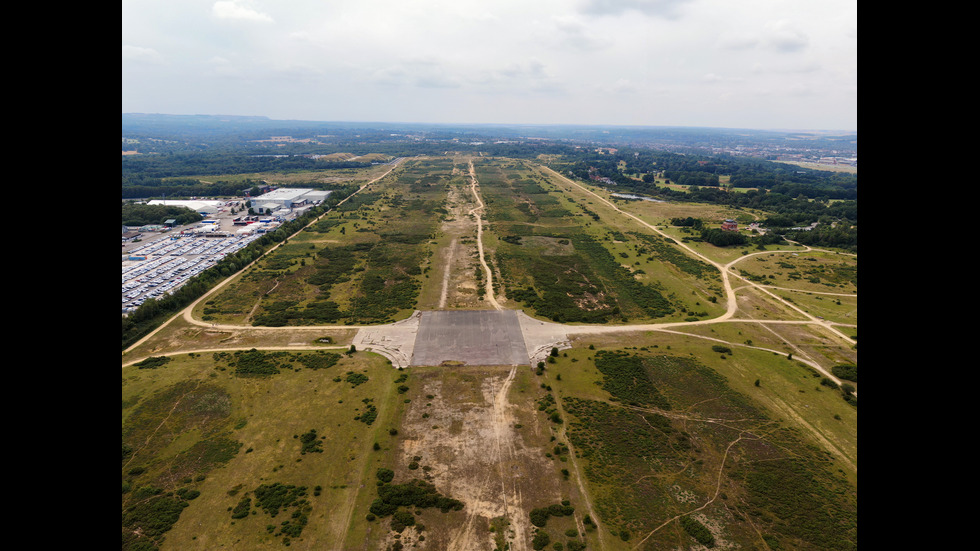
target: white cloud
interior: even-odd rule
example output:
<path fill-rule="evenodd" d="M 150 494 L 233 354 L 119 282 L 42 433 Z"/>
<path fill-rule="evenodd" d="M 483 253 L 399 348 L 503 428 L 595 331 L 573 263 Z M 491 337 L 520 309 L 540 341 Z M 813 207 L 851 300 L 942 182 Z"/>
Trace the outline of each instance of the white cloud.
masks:
<path fill-rule="evenodd" d="M 622 15 L 631 12 L 637 12 L 651 16 L 656 16 L 673 19 L 679 16 L 681 7 L 692 0 L 584 0 L 581 8 L 584 13 L 596 15 Z"/>
<path fill-rule="evenodd" d="M 795 52 L 806 48 L 809 44 L 809 38 L 805 33 L 797 28 L 795 24 L 783 20 L 767 24 L 766 29 L 768 34 L 766 38 L 767 44 L 775 50 L 781 52 Z"/>
<path fill-rule="evenodd" d="M 629 79 L 621 78 L 609 83 L 603 83 L 599 89 L 601 93 L 610 94 L 634 94 L 640 91 L 640 87 Z"/>
<path fill-rule="evenodd" d="M 215 2 L 212 8 L 212 14 L 219 19 L 242 20 L 262 22 L 273 22 L 272 17 L 267 14 L 258 11 L 250 7 L 241 4 L 239 0 L 220 0 Z"/>
<path fill-rule="evenodd" d="M 154 63 L 159 63 L 163 61 L 163 57 L 159 52 L 152 48 L 143 47 L 128 45 L 122 45 L 122 58 L 125 60 Z"/>
<path fill-rule="evenodd" d="M 749 50 L 757 46 L 760 41 L 758 37 L 754 35 L 746 33 L 740 33 L 738 34 L 724 34 L 718 38 L 718 45 L 723 49 L 738 51 L 739 50 Z"/>
<path fill-rule="evenodd" d="M 516 0 L 290 0 L 286 2 L 262 0 L 123 0 L 123 106 L 133 111 L 164 112 L 152 104 L 164 98 L 169 105 L 202 106 L 193 112 L 206 112 L 207 102 L 221 97 L 223 112 L 263 109 L 268 117 L 343 121 L 358 112 L 360 120 L 449 120 L 452 116 L 470 122 L 568 122 L 753 126 L 771 123 L 773 98 L 783 94 L 789 104 L 801 86 L 826 100 L 819 105 L 783 110 L 788 119 L 780 127 L 856 126 L 856 122 L 836 122 L 841 115 L 856 118 L 856 7 L 853 0 L 790 3 L 783 0 Z M 772 95 L 760 101 L 758 90 L 772 90 Z M 720 105 L 720 93 L 731 100 Z"/>

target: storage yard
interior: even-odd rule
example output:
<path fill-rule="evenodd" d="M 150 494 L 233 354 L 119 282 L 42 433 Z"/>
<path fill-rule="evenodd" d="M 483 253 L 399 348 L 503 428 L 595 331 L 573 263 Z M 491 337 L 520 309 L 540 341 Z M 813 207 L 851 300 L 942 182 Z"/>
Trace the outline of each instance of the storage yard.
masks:
<path fill-rule="evenodd" d="M 191 278 L 212 266 L 225 256 L 239 250 L 258 238 L 327 198 L 331 192 L 304 188 L 282 188 L 252 199 L 253 208 L 265 215 L 250 215 L 244 212 L 245 202 L 240 200 L 184 201 L 153 200 L 148 204 L 181 205 L 196 211 L 207 218 L 199 223 L 180 227 L 162 225 L 123 229 L 122 258 L 122 314 L 133 311 L 149 298 L 158 298 L 179 288 Z"/>
<path fill-rule="evenodd" d="M 157 298 L 166 293 L 172 293 L 198 274 L 214 265 L 225 256 L 239 250 L 261 236 L 257 233 L 219 237 L 202 237 L 194 233 L 164 235 L 133 250 L 122 264 L 122 296 L 123 312 L 132 311 L 149 298 Z"/>
<path fill-rule="evenodd" d="M 276 229 L 286 217 L 278 216 L 250 216 L 229 207 L 239 205 L 235 202 L 220 206 L 208 212 L 201 212 L 208 217 L 199 223 L 171 228 L 165 226 L 124 230 L 122 248 L 122 283 L 121 294 L 123 314 L 133 311 L 149 298 L 159 298 L 178 289 L 193 277 L 212 266 L 226 256 L 243 248 L 266 232 Z M 137 239 L 126 239 L 135 234 Z"/>

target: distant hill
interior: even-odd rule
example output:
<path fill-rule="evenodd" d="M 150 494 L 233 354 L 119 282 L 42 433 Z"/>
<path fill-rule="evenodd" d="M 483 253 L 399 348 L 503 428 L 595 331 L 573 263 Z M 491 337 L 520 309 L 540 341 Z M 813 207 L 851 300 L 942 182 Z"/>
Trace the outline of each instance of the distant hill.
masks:
<path fill-rule="evenodd" d="M 336 121 L 277 120 L 262 116 L 210 115 L 186 115 L 123 113 L 122 118 L 122 136 L 169 137 L 184 139 L 226 139 L 257 140 L 279 135 L 283 136 L 304 137 L 341 132 L 349 134 L 362 132 L 387 138 L 399 135 L 423 136 L 430 139 L 489 140 L 541 140 L 561 142 L 617 145 L 685 147 L 704 149 L 770 146 L 806 147 L 814 149 L 834 149 L 845 155 L 857 153 L 857 133 L 845 131 L 762 130 L 702 127 L 567 125 L 481 124 L 447 124 L 425 123 Z"/>

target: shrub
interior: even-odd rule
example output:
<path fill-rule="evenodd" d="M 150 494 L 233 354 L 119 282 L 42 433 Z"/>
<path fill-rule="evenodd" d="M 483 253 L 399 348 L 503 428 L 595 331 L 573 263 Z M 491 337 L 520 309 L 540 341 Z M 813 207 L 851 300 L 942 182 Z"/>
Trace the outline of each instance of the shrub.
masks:
<path fill-rule="evenodd" d="M 307 452 L 314 453 L 322 453 L 323 451 L 321 447 L 322 443 L 317 437 L 316 429 L 310 429 L 310 431 L 300 436 L 299 438 L 302 444 L 301 454 L 306 454 Z"/>
<path fill-rule="evenodd" d="M 352 388 L 364 383 L 369 380 L 367 376 L 361 373 L 349 373 L 346 378 L 346 381 L 352 385 Z"/>
<path fill-rule="evenodd" d="M 549 513 L 547 508 L 536 508 L 531 511 L 529 515 L 531 523 L 535 526 L 540 528 L 545 526 L 549 517 Z"/>
<path fill-rule="evenodd" d="M 405 511 L 397 511 L 392 515 L 391 528 L 398 533 L 402 532 L 406 527 L 415 525 L 415 517 L 411 512 Z"/>
<path fill-rule="evenodd" d="M 251 506 L 251 498 L 247 496 L 243 496 L 235 507 L 232 512 L 232 518 L 235 519 L 245 518 L 249 514 Z"/>
<path fill-rule="evenodd" d="M 161 356 L 159 357 L 150 357 L 136 364 L 138 369 L 154 369 L 165 366 L 171 361 L 171 358 L 166 356 Z"/>
<path fill-rule="evenodd" d="M 688 516 L 683 516 L 680 520 L 681 525 L 687 533 L 697 540 L 699 543 L 708 547 L 713 547 L 715 543 L 714 537 L 708 529 L 701 523 L 692 517 Z"/>
<path fill-rule="evenodd" d="M 532 540 L 532 548 L 535 550 L 540 550 L 545 548 L 550 542 L 550 536 L 546 532 L 542 531 L 538 531 Z"/>
<path fill-rule="evenodd" d="M 849 364 L 840 364 L 832 367 L 832 373 L 838 378 L 854 382 L 858 382 L 857 377 L 857 366 Z"/>
<path fill-rule="evenodd" d="M 138 503 L 124 512 L 122 520 L 122 524 L 129 532 L 142 531 L 142 537 L 151 541 L 156 539 L 169 530 L 177 521 L 183 509 L 189 505 L 186 501 L 167 496 L 158 496 Z M 131 548 L 136 549 L 140 545 L 136 542 L 130 541 L 128 545 L 124 537 L 123 549 Z"/>

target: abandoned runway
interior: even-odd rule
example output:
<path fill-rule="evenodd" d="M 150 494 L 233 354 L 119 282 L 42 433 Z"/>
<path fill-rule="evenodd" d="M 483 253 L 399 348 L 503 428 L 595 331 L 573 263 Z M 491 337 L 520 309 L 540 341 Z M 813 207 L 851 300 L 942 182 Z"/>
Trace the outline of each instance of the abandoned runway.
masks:
<path fill-rule="evenodd" d="M 538 361 L 543 361 L 552 347 L 565 348 L 569 346 L 565 328 L 559 324 L 536 320 L 517 310 L 443 310 L 439 311 L 417 311 L 408 319 L 382 326 L 362 328 L 352 341 L 358 350 L 373 351 L 390 359 L 394 367 L 427 366 L 450 364 L 477 365 L 533 365 Z"/>

